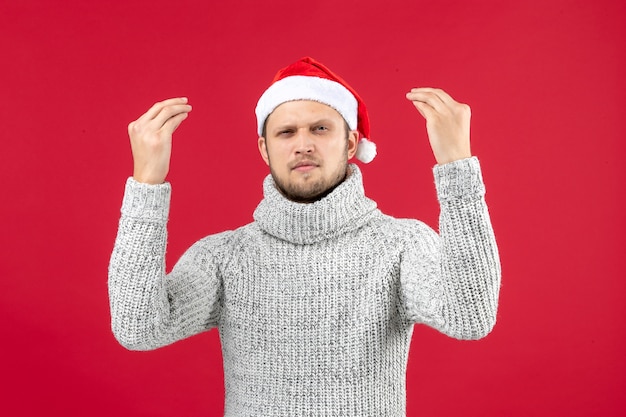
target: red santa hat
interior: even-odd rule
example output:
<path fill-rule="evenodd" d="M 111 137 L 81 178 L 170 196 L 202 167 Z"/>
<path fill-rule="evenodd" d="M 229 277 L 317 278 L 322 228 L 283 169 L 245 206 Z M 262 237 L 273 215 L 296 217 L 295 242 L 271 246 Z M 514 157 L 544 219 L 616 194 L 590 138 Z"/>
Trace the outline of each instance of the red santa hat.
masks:
<path fill-rule="evenodd" d="M 360 135 L 360 139 L 355 157 L 363 163 L 370 163 L 376 155 L 376 145 L 368 139 L 370 131 L 369 119 L 366 107 L 359 95 L 342 79 L 331 71 L 324 65 L 309 57 L 305 57 L 278 71 L 271 85 L 262 95 L 257 104 L 255 112 L 257 118 L 258 132 L 261 136 L 266 120 L 276 107 L 288 101 L 309 100 L 320 102 L 329 106 L 341 114 L 351 130 L 357 130 Z"/>

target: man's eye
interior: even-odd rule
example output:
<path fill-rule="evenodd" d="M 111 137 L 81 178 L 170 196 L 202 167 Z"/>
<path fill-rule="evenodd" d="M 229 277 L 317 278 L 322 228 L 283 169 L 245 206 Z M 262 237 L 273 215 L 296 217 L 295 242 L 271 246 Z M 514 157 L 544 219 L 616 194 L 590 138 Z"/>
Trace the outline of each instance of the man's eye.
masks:
<path fill-rule="evenodd" d="M 316 129 L 314 130 L 321 131 L 326 131 L 329 129 L 325 126 L 318 126 L 314 128 Z"/>

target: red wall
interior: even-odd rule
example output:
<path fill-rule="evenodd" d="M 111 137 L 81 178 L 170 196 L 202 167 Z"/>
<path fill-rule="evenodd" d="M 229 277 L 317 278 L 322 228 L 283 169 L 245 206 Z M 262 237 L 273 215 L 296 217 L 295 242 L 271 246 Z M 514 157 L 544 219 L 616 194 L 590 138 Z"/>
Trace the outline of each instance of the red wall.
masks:
<path fill-rule="evenodd" d="M 438 211 L 430 168 L 434 163 L 421 117 L 403 96 L 412 86 L 439 86 L 473 107 L 472 150 L 482 159 L 490 208 L 502 256 L 503 280 L 498 324 L 487 340 L 459 343 L 424 327 L 416 327 L 408 374 L 408 415 L 413 416 L 626 416 L 626 315 L 624 173 L 626 98 L 626 3 L 615 1 L 562 1 L 484 2 L 393 0 L 383 2 L 341 1 L 134 1 L 106 2 L 21 0 L 0 3 L 0 117 L 1 235 L 0 240 L 1 414 L 13 416 L 57 415 L 72 416 L 220 416 L 224 403 L 218 332 L 210 332 L 151 353 L 126 352 L 110 333 L 106 280 L 108 260 L 114 240 L 125 178 L 133 172 L 125 127 L 156 100 L 187 94 L 195 109 L 176 134 L 171 176 L 173 191 L 168 258 L 170 268 L 186 247 L 202 236 L 248 223 L 261 195 L 261 182 L 267 170 L 257 153 L 253 107 L 277 69 L 304 55 L 314 56 L 348 79 L 368 104 L 380 156 L 364 170 L 367 192 L 390 215 L 417 217 L 435 226 Z"/>

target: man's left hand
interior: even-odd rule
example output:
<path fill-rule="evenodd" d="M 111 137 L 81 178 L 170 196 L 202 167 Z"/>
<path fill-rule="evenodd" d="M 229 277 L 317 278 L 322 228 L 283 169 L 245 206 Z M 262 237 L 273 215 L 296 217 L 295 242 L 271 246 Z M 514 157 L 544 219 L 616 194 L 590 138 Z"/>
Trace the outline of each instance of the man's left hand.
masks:
<path fill-rule="evenodd" d="M 466 104 L 457 102 L 443 90 L 432 88 L 413 88 L 406 96 L 415 106 L 420 113 L 426 120 L 427 131 L 431 147 L 438 164 L 443 164 L 471 157 L 470 144 L 470 128 L 471 108 Z"/>

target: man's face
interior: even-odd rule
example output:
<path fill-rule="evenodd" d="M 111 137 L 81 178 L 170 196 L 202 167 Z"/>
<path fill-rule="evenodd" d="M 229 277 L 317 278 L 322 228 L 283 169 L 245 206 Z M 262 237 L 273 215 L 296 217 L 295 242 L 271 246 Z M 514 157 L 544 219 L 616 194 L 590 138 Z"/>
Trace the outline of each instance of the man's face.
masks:
<path fill-rule="evenodd" d="M 259 150 L 265 162 L 269 165 L 272 176 L 279 190 L 288 198 L 297 202 L 307 203 L 319 200 L 344 180 L 348 161 L 356 151 L 358 136 L 357 131 L 348 131 L 343 118 L 337 111 L 326 105 L 313 101 L 301 100 L 283 103 L 274 110 L 266 121 L 266 137 L 260 137 L 258 142 Z"/>

